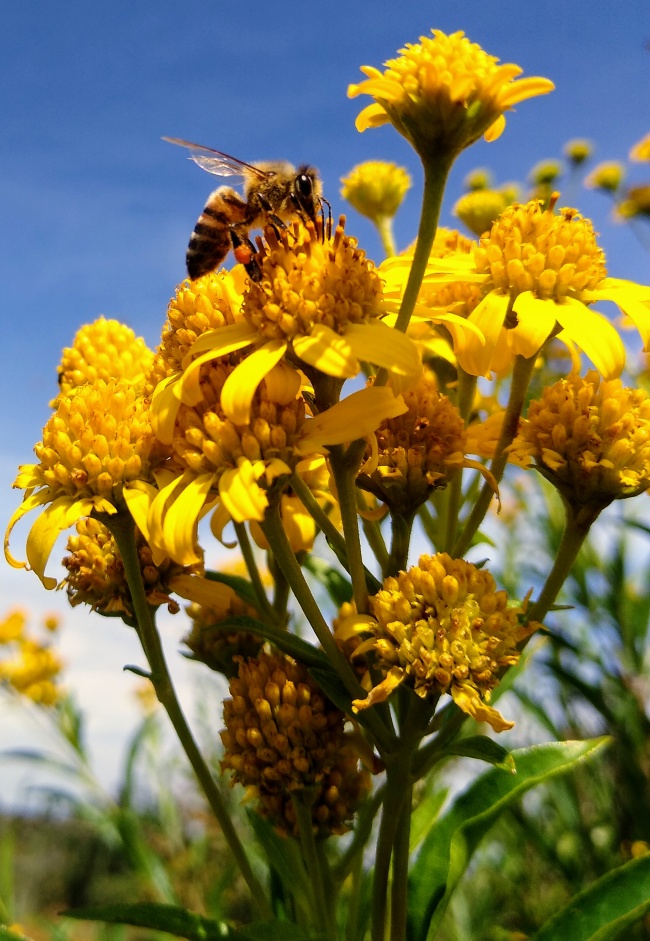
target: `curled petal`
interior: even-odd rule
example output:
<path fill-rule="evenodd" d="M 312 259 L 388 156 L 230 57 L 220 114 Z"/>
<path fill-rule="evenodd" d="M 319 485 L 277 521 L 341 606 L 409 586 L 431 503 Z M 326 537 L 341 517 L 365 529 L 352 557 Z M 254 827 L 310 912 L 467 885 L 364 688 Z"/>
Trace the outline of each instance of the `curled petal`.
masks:
<path fill-rule="evenodd" d="M 238 467 L 225 471 L 221 476 L 219 483 L 219 490 L 222 503 L 228 511 L 234 521 L 255 520 L 262 523 L 268 504 L 268 499 L 264 490 L 256 482 L 264 473 L 264 462 L 260 461 L 253 465 L 248 459 L 240 458 L 238 462 Z"/>
<path fill-rule="evenodd" d="M 488 723 L 496 733 L 508 730 L 514 726 L 514 722 L 510 722 L 504 719 L 499 712 L 482 701 L 476 689 L 469 685 L 459 686 L 452 684 L 450 691 L 454 701 L 462 711 L 469 715 L 477 721 Z"/>
<path fill-rule="evenodd" d="M 422 372 L 422 366 L 418 349 L 411 339 L 402 332 L 389 327 L 380 321 L 370 324 L 361 324 L 349 325 L 345 332 L 345 337 L 354 353 L 359 359 L 387 369 L 390 373 L 407 378 L 416 384 Z"/>
<path fill-rule="evenodd" d="M 352 378 L 357 375 L 360 370 L 360 365 L 346 337 L 340 335 L 326 325 L 320 324 L 314 327 L 308 336 L 296 337 L 293 341 L 293 348 L 298 357 L 327 375 L 337 378 Z"/>
<path fill-rule="evenodd" d="M 181 403 L 179 396 L 180 390 L 179 386 L 180 374 L 176 374 L 159 382 L 153 394 L 150 410 L 150 418 L 153 431 L 156 436 L 162 443 L 171 444 L 177 415 Z"/>
<path fill-rule="evenodd" d="M 537 298 L 530 290 L 518 295 L 513 306 L 518 322 L 516 327 L 507 331 L 508 343 L 513 353 L 529 358 L 536 356 L 556 326 L 556 309 L 557 305 L 554 300 Z"/>
<path fill-rule="evenodd" d="M 287 348 L 287 344 L 280 340 L 272 340 L 250 353 L 234 370 L 225 381 L 221 396 L 221 405 L 227 417 L 236 424 L 247 424 L 250 419 L 251 404 L 256 391 L 262 381 L 282 358 Z"/>
<path fill-rule="evenodd" d="M 169 587 L 182 598 L 210 608 L 216 612 L 218 617 L 228 613 L 232 601 L 235 596 L 234 590 L 229 586 L 223 583 L 197 575 L 185 574 L 180 574 L 173 577 L 169 582 Z"/>
<path fill-rule="evenodd" d="M 169 506 L 163 519 L 163 537 L 164 545 L 170 558 L 182 565 L 191 565 L 201 561 L 202 557 L 197 546 L 197 532 L 198 522 L 213 481 L 213 473 L 206 473 L 190 479 Z"/>
<path fill-rule="evenodd" d="M 299 453 L 306 454 L 313 450 L 324 454 L 328 445 L 342 444 L 360 438 L 365 438 L 377 428 L 385 418 L 397 417 L 408 410 L 401 396 L 396 397 L 389 387 L 371 387 L 354 393 L 314 418 L 307 420 L 304 424 L 296 447 Z"/>
<path fill-rule="evenodd" d="M 564 331 L 587 355 L 605 379 L 612 379 L 619 376 L 625 364 L 625 348 L 617 331 L 602 315 L 589 309 L 579 300 L 567 297 L 562 303 L 556 305 L 556 316 Z"/>
<path fill-rule="evenodd" d="M 28 535 L 26 546 L 26 553 L 29 566 L 37 575 L 46 589 L 56 588 L 57 579 L 45 576 L 44 571 L 54 545 L 59 535 L 83 517 L 89 516 L 98 501 L 102 503 L 102 509 L 105 510 L 104 501 L 99 498 L 90 497 L 80 500 L 66 495 L 54 500 L 37 518 Z M 111 506 L 112 512 L 116 512 L 115 508 Z"/>

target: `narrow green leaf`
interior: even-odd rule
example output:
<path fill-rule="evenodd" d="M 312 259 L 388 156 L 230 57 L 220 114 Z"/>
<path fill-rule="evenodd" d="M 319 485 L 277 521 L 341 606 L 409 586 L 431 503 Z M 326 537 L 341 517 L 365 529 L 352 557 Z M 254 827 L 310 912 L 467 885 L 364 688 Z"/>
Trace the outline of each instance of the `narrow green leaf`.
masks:
<path fill-rule="evenodd" d="M 271 921 L 253 923 L 230 933 L 226 936 L 229 941 L 264 941 L 325 941 L 325 935 L 320 934 L 316 935 L 312 934 L 292 923 L 275 920 Z"/>
<path fill-rule="evenodd" d="M 572 899 L 567 906 L 550 919 L 534 936 L 532 941 L 611 941 L 621 935 L 650 911 L 650 854 L 629 862 L 604 876 Z"/>
<path fill-rule="evenodd" d="M 512 755 L 516 769 L 515 775 L 496 767 L 480 776 L 466 791 L 459 795 L 445 815 L 438 820 L 425 840 L 411 871 L 410 878 L 409 936 L 416 941 L 424 941 L 428 937 L 434 937 L 452 893 L 479 842 L 502 812 L 526 791 L 539 783 L 556 775 L 569 772 L 580 762 L 597 754 L 610 741 L 606 737 L 585 742 L 552 743 L 514 751 Z"/>
<path fill-rule="evenodd" d="M 286 891 L 299 901 L 309 898 L 311 890 L 301 856 L 294 841 L 280 837 L 275 831 L 270 823 L 254 812 L 249 810 L 247 816 L 256 836 L 266 855 L 269 863 L 282 883 Z"/>
<path fill-rule="evenodd" d="M 21 933 L 11 930 L 7 927 L 0 924 L 0 941 L 32 941 L 29 937 Z"/>
<path fill-rule="evenodd" d="M 336 606 L 340 608 L 343 603 L 352 599 L 353 591 L 350 580 L 343 575 L 340 570 L 336 569 L 324 560 L 309 554 L 303 563 L 303 567 L 316 577 Z"/>
<path fill-rule="evenodd" d="M 308 666 L 308 671 L 313 678 L 319 685 L 333 703 L 342 711 L 348 715 L 352 715 L 352 699 L 341 679 L 327 661 L 326 667 L 316 666 Z M 360 724 L 365 724 L 363 714 L 360 713 L 355 717 Z"/>
<path fill-rule="evenodd" d="M 315 666 L 325 669 L 329 668 L 329 662 L 325 654 L 313 645 L 289 632 L 262 622 L 254 618 L 243 616 L 236 616 L 220 622 L 214 627 L 226 632 L 239 630 L 256 634 L 271 642 L 275 646 L 307 667 Z"/>
<path fill-rule="evenodd" d="M 99 906 L 63 911 L 63 916 L 79 920 L 99 921 L 114 924 L 123 924 L 165 932 L 194 941 L 220 941 L 231 936 L 226 925 L 180 907 L 155 903 L 119 904 Z"/>
<path fill-rule="evenodd" d="M 253 607 L 257 607 L 257 597 L 252 584 L 249 580 L 240 576 L 212 571 L 206 571 L 205 574 L 206 579 L 224 584 L 233 589 L 238 596 Z"/>
<path fill-rule="evenodd" d="M 491 738 L 485 736 L 477 735 L 460 739 L 445 748 L 445 754 L 474 758 L 494 765 L 512 773 L 516 771 L 514 760 L 510 752 Z"/>

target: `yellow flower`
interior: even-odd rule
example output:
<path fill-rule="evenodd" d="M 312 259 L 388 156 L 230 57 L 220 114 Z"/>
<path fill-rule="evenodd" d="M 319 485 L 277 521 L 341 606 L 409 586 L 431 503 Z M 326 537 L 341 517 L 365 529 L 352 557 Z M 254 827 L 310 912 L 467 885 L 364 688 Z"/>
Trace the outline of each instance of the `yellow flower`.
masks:
<path fill-rule="evenodd" d="M 343 186 L 340 194 L 361 214 L 374 221 L 389 218 L 395 215 L 412 183 L 410 176 L 406 169 L 385 161 L 367 161 L 354 167 L 347 176 L 341 179 Z"/>
<path fill-rule="evenodd" d="M 55 704 L 62 694 L 58 685 L 59 675 L 62 669 L 62 661 L 52 650 L 47 642 L 43 642 L 26 629 L 26 617 L 24 612 L 18 610 L 11 613 L 0 625 L 0 646 L 7 649 L 0 651 L 0 685 L 5 684 L 12 690 L 40 705 L 50 706 Z M 47 618 L 43 626 L 48 633 L 52 631 Z"/>
<path fill-rule="evenodd" d="M 562 174 L 562 166 L 560 162 L 556 160 L 547 160 L 537 163 L 530 172 L 529 178 L 534 187 L 548 187 L 556 181 Z"/>
<path fill-rule="evenodd" d="M 593 152 L 593 145 L 590 140 L 579 138 L 581 139 L 573 139 L 567 142 L 563 149 L 564 154 L 573 167 L 577 167 L 581 165 L 589 159 Z"/>
<path fill-rule="evenodd" d="M 256 256 L 261 272 L 260 282 L 249 281 L 242 305 L 243 322 L 208 331 L 195 342 L 186 360 L 183 374 L 173 383 L 160 383 L 152 404 L 153 413 L 166 413 L 165 423 L 169 424 L 179 401 L 195 406 L 201 399 L 201 370 L 206 363 L 252 347 L 245 356 L 238 352 L 237 365 L 222 390 L 221 405 L 226 416 L 238 425 L 249 421 L 252 400 L 260 383 L 280 362 L 288 360 L 302 368 L 314 380 L 321 374 L 343 381 L 357 375 L 361 368 L 360 360 L 387 368 L 393 377 L 406 382 L 417 381 L 422 366 L 416 349 L 409 339 L 386 326 L 381 320 L 389 311 L 383 301 L 381 281 L 375 269 L 353 239 L 345 235 L 342 219 L 332 238 L 322 238 L 312 225 L 277 232 L 267 227 L 267 243 Z"/>
<path fill-rule="evenodd" d="M 86 518 L 78 521 L 76 525 L 77 535 L 69 537 L 66 548 L 70 554 L 63 559 L 63 566 L 69 571 L 62 584 L 66 589 L 69 601 L 72 607 L 83 603 L 102 614 L 118 614 L 132 620 L 134 616 L 130 592 L 126 581 L 123 564 L 113 537 L 107 528 L 96 519 Z M 187 570 L 166 558 L 155 564 L 152 551 L 139 530 L 136 533 L 136 543 L 142 579 L 148 604 L 154 608 L 166 603 L 169 612 L 175 614 L 181 609 L 178 603 L 169 596 L 174 589 L 174 578 Z"/>
<path fill-rule="evenodd" d="M 391 512 L 408 517 L 437 489 L 444 487 L 461 467 L 476 464 L 465 459 L 465 432 L 463 422 L 456 408 L 447 397 L 438 392 L 436 377 L 429 371 L 416 387 L 403 395 L 408 411 L 401 415 L 384 421 L 376 432 L 377 452 L 368 461 L 369 466 L 358 477 L 357 484 L 387 504 Z"/>
<path fill-rule="evenodd" d="M 223 770 L 231 771 L 233 780 L 246 786 L 258 800 L 260 812 L 282 831 L 296 836 L 298 831 L 291 798 L 307 788 L 315 792 L 312 808 L 313 825 L 321 835 L 345 832 L 360 800 L 369 790 L 369 775 L 359 767 L 358 759 L 344 730 L 345 716 L 326 697 L 303 666 L 285 655 L 261 652 L 257 658 L 246 661 L 239 657 L 239 675 L 230 682 L 231 698 L 224 701 L 224 730 L 221 734 L 224 747 Z"/>
<path fill-rule="evenodd" d="M 515 204 L 507 208 L 480 242 L 472 255 L 458 255 L 430 261 L 423 290 L 459 284 L 478 286 L 482 298 L 467 317 L 481 332 L 485 343 L 479 342 L 475 334 L 465 333 L 456 338 L 455 350 L 458 361 L 465 371 L 473 375 L 488 376 L 497 365 L 504 338 L 511 352 L 529 358 L 536 355 L 550 336 L 559 335 L 560 339 L 573 342 L 585 352 L 605 378 L 617 377 L 625 364 L 625 350 L 618 333 L 603 315 L 591 310 L 589 305 L 599 301 L 613 301 L 634 323 L 647 347 L 650 342 L 650 288 L 620 279 L 607 277 L 604 254 L 598 246 L 592 224 L 572 209 L 564 209 L 555 214 L 553 204 L 546 210 L 535 199 L 524 205 Z M 404 278 L 405 261 L 400 257 L 384 262 L 384 269 L 394 285 Z"/>
<path fill-rule="evenodd" d="M 463 182 L 464 187 L 469 193 L 492 188 L 494 181 L 491 171 L 485 168 L 477 168 L 469 173 L 465 178 Z"/>
<path fill-rule="evenodd" d="M 648 133 L 630 149 L 629 159 L 633 161 L 644 162 L 650 161 L 650 133 Z"/>
<path fill-rule="evenodd" d="M 489 229 L 497 218 L 509 203 L 507 196 L 502 191 L 484 188 L 466 193 L 455 204 L 452 211 L 474 235 L 480 236 Z"/>
<path fill-rule="evenodd" d="M 0 645 L 7 644 L 20 639 L 24 634 L 26 619 L 25 613 L 19 609 L 15 609 L 0 622 Z"/>
<path fill-rule="evenodd" d="M 141 337 L 136 337 L 132 329 L 117 321 L 100 317 L 91 324 L 83 326 L 75 336 L 72 347 L 64 349 L 58 371 L 60 393 L 51 404 L 55 409 L 61 395 L 65 395 L 78 386 L 101 379 L 107 381 L 114 379 L 122 379 L 141 387 L 154 355 Z"/>
<path fill-rule="evenodd" d="M 625 198 L 616 208 L 616 215 L 621 219 L 625 220 L 639 215 L 647 217 L 650 216 L 650 185 L 639 185 L 628 188 L 625 194 Z"/>
<path fill-rule="evenodd" d="M 619 189 L 623 181 L 625 174 L 625 169 L 621 163 L 613 161 L 599 163 L 584 180 L 584 185 L 589 188 L 599 189 L 613 193 Z"/>
<path fill-rule="evenodd" d="M 535 466 L 558 490 L 571 506 L 605 507 L 614 500 L 637 495 L 650 487 L 650 397 L 641 389 L 624 388 L 619 379 L 605 381 L 593 370 L 584 379 L 575 373 L 544 389 L 541 399 L 531 401 L 526 419 L 521 422 L 518 435 L 509 449 L 512 459 L 526 467 Z"/>
<path fill-rule="evenodd" d="M 432 29 L 433 37 L 422 36 L 419 44 L 407 44 L 398 57 L 388 61 L 384 72 L 370 66 L 360 68 L 368 79 L 348 87 L 348 97 L 364 94 L 371 95 L 374 101 L 357 116 L 356 127 L 360 131 L 390 122 L 413 146 L 423 159 L 446 153 L 453 157 L 483 135 L 488 140 L 494 140 L 501 134 L 505 125 L 504 113 L 520 101 L 551 91 L 554 87 L 550 80 L 538 77 L 516 80 L 522 70 L 514 64 L 502 64 L 466 38 L 461 31 L 448 35 Z"/>
<path fill-rule="evenodd" d="M 13 567 L 25 567 L 25 563 L 16 561 L 9 553 L 8 544 L 10 534 L 16 522 L 33 509 L 46 507 L 32 526 L 27 541 L 27 560 L 46 588 L 54 588 L 57 580 L 45 576 L 44 571 L 57 535 L 94 511 L 114 514 L 124 502 L 128 489 L 138 481 L 150 479 L 153 464 L 158 458 L 160 448 L 151 430 L 147 400 L 138 395 L 133 385 L 126 380 L 98 381 L 75 388 L 70 394 L 60 396 L 58 407 L 44 427 L 42 440 L 34 448 L 38 463 L 21 466 L 13 487 L 27 490 L 23 502 L 12 516 L 5 535 L 5 557 Z"/>
<path fill-rule="evenodd" d="M 434 556 L 422 555 L 416 566 L 385 580 L 383 588 L 370 599 L 370 616 L 351 615 L 338 621 L 337 635 L 340 642 L 355 634 L 368 633 L 372 636 L 356 649 L 355 657 L 371 650 L 385 679 L 369 691 L 367 698 L 352 703 L 357 711 L 385 700 L 398 685 L 405 684 L 422 698 L 429 700 L 433 709 L 441 695 L 448 693 L 462 710 L 479 721 L 488 722 L 496 732 L 513 726 L 487 703 L 502 671 L 519 661 L 517 644 L 537 628 L 537 623 L 521 627 L 518 616 L 524 613 L 524 606 L 509 604 L 506 592 L 497 590 L 493 577 L 489 572 L 461 559 L 453 559 L 445 552 Z"/>
<path fill-rule="evenodd" d="M 193 281 L 185 280 L 177 288 L 174 296 L 169 302 L 166 321 L 162 330 L 161 343 L 157 350 L 147 378 L 146 393 L 151 394 L 158 383 L 181 372 L 190 350 L 198 338 L 209 331 L 231 325 L 241 321 L 241 307 L 247 275 L 241 265 L 237 265 L 230 271 L 223 270 L 212 272 Z"/>

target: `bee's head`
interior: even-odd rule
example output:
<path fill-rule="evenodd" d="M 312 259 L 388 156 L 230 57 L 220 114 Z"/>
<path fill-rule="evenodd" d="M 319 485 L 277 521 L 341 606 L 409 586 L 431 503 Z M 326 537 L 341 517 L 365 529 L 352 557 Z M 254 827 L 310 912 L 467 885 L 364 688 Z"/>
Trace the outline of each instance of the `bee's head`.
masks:
<path fill-rule="evenodd" d="M 307 165 L 303 165 L 298 168 L 293 184 L 291 198 L 298 210 L 306 215 L 315 224 L 320 203 L 319 199 L 320 183 L 317 172 L 314 168 Z"/>

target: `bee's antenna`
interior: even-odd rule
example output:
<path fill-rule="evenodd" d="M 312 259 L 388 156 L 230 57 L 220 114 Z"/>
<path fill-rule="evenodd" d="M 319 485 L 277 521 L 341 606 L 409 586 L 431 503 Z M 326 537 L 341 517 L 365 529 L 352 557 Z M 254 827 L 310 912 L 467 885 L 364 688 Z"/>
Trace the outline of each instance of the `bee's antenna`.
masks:
<path fill-rule="evenodd" d="M 329 241 L 331 237 L 332 231 L 332 214 L 331 205 L 328 200 L 319 194 L 318 198 L 320 202 L 320 209 L 324 220 L 325 214 L 323 207 L 323 203 L 328 207 L 327 215 L 327 224 L 323 226 L 323 241 L 326 237 Z"/>

